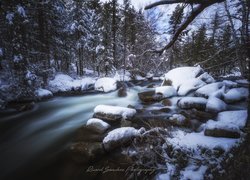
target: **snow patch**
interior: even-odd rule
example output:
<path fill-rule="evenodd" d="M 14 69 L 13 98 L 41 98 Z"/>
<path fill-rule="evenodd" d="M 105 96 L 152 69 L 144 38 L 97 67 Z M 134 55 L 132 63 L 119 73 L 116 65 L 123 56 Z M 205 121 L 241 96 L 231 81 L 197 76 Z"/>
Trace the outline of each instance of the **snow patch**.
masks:
<path fill-rule="evenodd" d="M 122 128 L 118 128 L 109 132 L 107 136 L 103 139 L 103 143 L 108 143 L 112 141 L 118 141 L 124 139 L 126 139 L 137 136 L 140 134 L 135 128 L 131 127 L 120 127 Z"/>
<path fill-rule="evenodd" d="M 156 87 L 155 89 L 155 93 L 159 93 L 163 95 L 163 96 L 167 98 L 167 97 L 171 97 L 176 95 L 177 94 L 175 88 L 174 88 L 171 86 L 159 86 L 161 87 Z"/>
<path fill-rule="evenodd" d="M 96 81 L 95 86 L 95 90 L 106 92 L 109 92 L 117 89 L 117 81 L 113 78 L 109 78 L 105 77 L 107 78 L 101 78 Z"/>
<path fill-rule="evenodd" d="M 111 114 L 116 115 L 120 115 L 125 119 L 130 118 L 134 116 L 136 112 L 136 110 L 134 109 L 123 107 L 114 106 L 106 105 L 99 105 L 95 107 L 94 112 L 97 113 Z"/>
<path fill-rule="evenodd" d="M 39 88 L 39 90 L 38 88 L 35 92 L 35 95 L 40 98 L 47 97 L 52 97 L 53 96 L 52 92 L 46 89 Z"/>
<path fill-rule="evenodd" d="M 233 88 L 235 89 L 231 89 L 225 94 L 224 95 L 224 99 L 225 101 L 230 103 L 231 102 L 235 102 L 240 101 L 246 99 L 249 95 L 249 90 L 246 88 Z"/>
<path fill-rule="evenodd" d="M 190 92 L 191 91 L 196 90 L 201 87 L 205 85 L 206 85 L 206 83 L 199 79 L 191 78 L 193 79 L 190 79 L 181 84 L 178 91 L 178 95 L 183 96 Z"/>
<path fill-rule="evenodd" d="M 102 133 L 105 132 L 109 127 L 110 129 L 110 125 L 102 120 L 100 119 L 94 118 L 92 118 L 88 120 L 86 124 L 87 126 L 88 127 L 93 128 Z"/>
<path fill-rule="evenodd" d="M 215 113 L 223 111 L 227 109 L 227 104 L 223 101 L 217 98 L 218 97 L 213 97 L 213 96 L 209 98 L 207 102 L 206 109 L 207 112 L 215 112 Z"/>

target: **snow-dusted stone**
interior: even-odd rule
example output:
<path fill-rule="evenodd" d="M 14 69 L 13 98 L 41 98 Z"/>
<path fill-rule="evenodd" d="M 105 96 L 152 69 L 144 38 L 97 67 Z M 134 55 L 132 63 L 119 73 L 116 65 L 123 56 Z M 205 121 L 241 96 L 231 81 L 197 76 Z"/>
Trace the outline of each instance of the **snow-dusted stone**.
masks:
<path fill-rule="evenodd" d="M 221 100 L 216 97 L 213 97 L 213 96 L 209 98 L 206 105 L 206 110 L 207 112 L 216 113 L 223 111 L 225 111 L 227 108 L 227 104 L 223 101 Z"/>
<path fill-rule="evenodd" d="M 190 92 L 198 89 L 199 88 L 200 88 L 205 85 L 206 85 L 206 83 L 199 79 L 193 78 L 194 79 L 190 79 L 185 82 L 181 84 L 178 90 L 178 95 L 183 96 L 184 96 Z"/>
<path fill-rule="evenodd" d="M 230 88 L 234 88 L 238 87 L 238 83 L 228 80 L 224 80 L 222 81 L 226 87 Z"/>
<path fill-rule="evenodd" d="M 110 127 L 110 125 L 102 120 L 100 119 L 94 118 L 92 118 L 88 120 L 86 124 L 87 128 L 88 128 L 96 132 L 101 134 L 107 131 Z"/>
<path fill-rule="evenodd" d="M 249 90 L 246 88 L 233 88 L 235 89 L 230 89 L 225 95 L 224 93 L 224 98 L 225 102 L 230 103 L 238 102 L 239 101 L 243 100 L 247 98 L 249 94 Z"/>
<path fill-rule="evenodd" d="M 97 80 L 94 86 L 95 86 L 95 90 L 106 92 L 109 92 L 117 89 L 117 82 L 114 78 L 110 78 L 104 77 L 106 78 L 101 78 Z"/>
<path fill-rule="evenodd" d="M 224 83 L 220 82 L 218 82 L 216 83 L 208 84 L 202 87 L 197 90 L 196 89 L 195 95 L 199 97 L 203 97 L 208 98 L 210 96 L 215 94 L 218 90 L 224 86 Z"/>
<path fill-rule="evenodd" d="M 174 125 L 180 126 L 184 126 L 187 125 L 187 121 L 186 117 L 181 114 L 174 114 L 169 118 L 169 122 Z"/>
<path fill-rule="evenodd" d="M 225 124 L 229 124 L 231 123 L 239 127 L 240 129 L 245 127 L 247 120 L 247 115 L 248 117 L 247 110 L 241 110 L 239 111 L 226 111 L 218 113 L 217 117 L 216 118 L 217 121 L 220 121 Z"/>
<path fill-rule="evenodd" d="M 199 79 L 205 82 L 206 83 L 214 83 L 215 81 L 213 77 L 206 72 L 204 72 L 204 73 L 200 75 L 197 79 Z"/>
<path fill-rule="evenodd" d="M 172 86 L 176 89 L 178 89 L 179 86 L 188 80 L 195 78 L 200 75 L 203 71 L 202 68 L 198 67 L 180 67 L 169 71 L 169 72 L 165 74 L 165 79 L 167 80 L 171 80 L 172 84 Z"/>
<path fill-rule="evenodd" d="M 123 107 L 114 106 L 106 105 L 99 105 L 95 107 L 94 112 L 94 118 L 98 118 L 106 121 L 113 122 L 119 121 L 120 123 L 120 120 L 125 119 L 125 120 L 130 119 L 135 115 L 136 111 L 137 110 L 129 108 Z"/>
<path fill-rule="evenodd" d="M 109 152 L 110 151 L 121 146 L 126 145 L 130 142 L 131 142 L 133 138 L 140 135 L 139 131 L 136 129 L 132 127 L 122 127 L 113 130 L 109 132 L 107 136 L 103 139 L 103 145 L 105 150 Z"/>
<path fill-rule="evenodd" d="M 204 134 L 207 136 L 219 137 L 234 138 L 239 138 L 240 136 L 240 130 L 238 126 L 232 123 L 227 123 L 227 124 L 222 121 L 218 121 L 210 120 L 205 124 L 205 129 Z"/>
<path fill-rule="evenodd" d="M 205 110 L 206 107 L 207 99 L 200 97 L 184 97 L 180 99 L 177 104 L 178 106 L 179 107 L 183 109 L 190 109 L 195 108 L 201 110 Z"/>
<path fill-rule="evenodd" d="M 159 86 L 161 87 L 157 87 L 155 88 L 155 92 L 156 94 L 160 94 L 165 98 L 171 97 L 176 95 L 177 94 L 175 88 L 174 88 L 171 86 Z"/>
<path fill-rule="evenodd" d="M 35 95 L 40 99 L 48 98 L 53 96 L 52 92 L 48 90 L 40 88 L 35 91 Z"/>

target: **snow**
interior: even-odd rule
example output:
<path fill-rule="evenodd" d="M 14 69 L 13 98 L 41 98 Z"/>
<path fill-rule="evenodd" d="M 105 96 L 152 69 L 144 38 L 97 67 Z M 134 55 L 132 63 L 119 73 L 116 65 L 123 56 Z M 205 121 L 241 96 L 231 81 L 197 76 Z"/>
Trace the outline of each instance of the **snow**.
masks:
<path fill-rule="evenodd" d="M 180 67 L 169 71 L 169 72 L 165 74 L 165 79 L 167 80 L 171 80 L 173 85 L 175 89 L 178 89 L 179 86 L 184 83 L 188 80 L 191 79 L 196 78 L 196 76 L 203 70 L 199 67 Z"/>
<path fill-rule="evenodd" d="M 95 83 L 95 82 L 94 78 L 87 77 L 82 79 L 74 79 L 67 75 L 63 74 L 57 74 L 53 80 L 49 81 L 48 85 L 48 89 L 54 93 L 59 92 L 65 92 L 73 90 L 87 90 L 90 85 Z"/>
<path fill-rule="evenodd" d="M 13 24 L 14 13 L 10 12 L 8 12 L 6 16 L 7 21 L 8 19 L 9 24 Z"/>
<path fill-rule="evenodd" d="M 222 121 L 218 121 L 211 120 L 207 121 L 205 125 L 205 129 L 222 129 L 231 131 L 235 131 L 239 132 L 239 127 L 236 125 L 232 123 L 226 123 Z"/>
<path fill-rule="evenodd" d="M 0 48 L 0 57 L 3 56 L 3 50 L 4 49 Z"/>
<path fill-rule="evenodd" d="M 18 54 L 20 55 L 14 55 L 13 61 L 16 63 L 18 63 L 23 60 L 23 59 L 22 55 Z"/>
<path fill-rule="evenodd" d="M 188 166 L 182 171 L 181 170 L 181 175 L 180 179 L 183 180 L 190 180 L 188 179 L 195 180 L 203 180 L 204 178 L 205 173 L 207 169 L 207 167 L 202 165 L 203 166 L 197 166 L 192 164 Z"/>
<path fill-rule="evenodd" d="M 205 82 L 206 83 L 211 83 L 215 82 L 214 78 L 206 72 L 202 74 L 197 78 Z"/>
<path fill-rule="evenodd" d="M 52 92 L 46 89 L 44 89 L 40 88 L 36 90 L 35 93 L 36 96 L 41 98 L 44 97 L 49 97 L 53 96 Z"/>
<path fill-rule="evenodd" d="M 125 75 L 123 71 L 116 71 L 116 73 L 114 77 L 115 80 L 120 81 L 130 81 L 131 79 L 131 74 L 127 71 L 125 71 Z"/>
<path fill-rule="evenodd" d="M 99 105 L 95 107 L 94 112 L 97 113 L 111 114 L 116 115 L 120 115 L 125 119 L 130 118 L 134 116 L 136 112 L 136 110 L 134 109 L 123 107 L 116 106 L 104 105 Z"/>
<path fill-rule="evenodd" d="M 24 8 L 22 6 L 18 5 L 17 8 L 18 13 L 23 17 L 26 17 L 26 14 Z"/>
<path fill-rule="evenodd" d="M 234 88 L 238 86 L 239 85 L 235 82 L 228 80 L 223 80 L 222 82 L 228 87 L 230 88 Z"/>
<path fill-rule="evenodd" d="M 140 133 L 135 128 L 131 127 L 120 127 L 122 128 L 118 128 L 113 130 L 109 132 L 107 136 L 103 139 L 103 143 L 108 143 L 112 141 L 118 141 L 124 139 L 131 138 L 139 135 Z"/>
<path fill-rule="evenodd" d="M 227 104 L 223 101 L 217 98 L 218 97 L 213 97 L 213 96 L 209 98 L 207 102 L 206 109 L 207 112 L 215 112 L 215 113 L 223 111 L 227 109 Z"/>
<path fill-rule="evenodd" d="M 244 128 L 246 124 L 247 120 L 247 116 L 248 116 L 247 110 L 242 110 L 238 111 L 226 111 L 218 113 L 216 120 L 221 122 L 222 123 L 226 124 L 230 124 L 230 123 L 235 125 L 239 127 L 240 128 Z"/>
<path fill-rule="evenodd" d="M 249 90 L 246 88 L 232 88 L 234 89 L 230 89 L 225 95 L 224 93 L 224 99 L 225 101 L 231 103 L 229 102 L 234 102 L 246 99 L 247 98 L 249 94 Z"/>
<path fill-rule="evenodd" d="M 163 96 L 167 98 L 167 97 L 171 97 L 176 95 L 177 94 L 175 88 L 174 88 L 171 86 L 159 86 L 161 87 L 156 87 L 155 89 L 155 93 L 159 93 L 163 95 Z"/>
<path fill-rule="evenodd" d="M 198 105 L 205 106 L 207 102 L 207 99 L 200 97 L 185 97 L 181 98 L 178 102 L 178 106 L 180 106 L 182 108 L 190 108 L 191 106 L 193 107 L 194 105 Z"/>
<path fill-rule="evenodd" d="M 110 125 L 107 123 L 100 119 L 94 118 L 92 118 L 88 120 L 86 124 L 88 128 L 89 127 L 96 129 L 98 131 L 103 133 L 104 132 L 109 128 L 110 128 Z"/>
<path fill-rule="evenodd" d="M 209 84 L 208 84 L 202 87 L 197 90 L 196 90 L 195 94 L 198 96 L 206 97 L 206 98 L 210 96 L 211 95 L 212 95 L 221 88 L 223 87 L 224 83 L 220 82 L 215 83 Z"/>
<path fill-rule="evenodd" d="M 186 119 L 186 117 L 181 114 L 173 114 L 172 117 L 169 118 L 169 120 L 176 120 L 181 123 L 183 123 Z"/>
<path fill-rule="evenodd" d="M 168 142 L 170 142 L 173 146 L 178 148 L 179 147 L 189 148 L 195 150 L 197 150 L 198 147 L 203 147 L 211 149 L 218 148 L 218 147 L 223 149 L 227 152 L 233 147 L 237 144 L 236 143 L 240 141 L 239 139 L 225 138 L 219 138 L 215 137 L 205 136 L 203 131 L 198 133 L 194 132 L 190 133 L 185 133 L 184 131 L 178 130 L 172 133 L 173 138 L 167 138 Z"/>
<path fill-rule="evenodd" d="M 190 79 L 181 84 L 178 91 L 178 95 L 183 96 L 190 92 L 190 91 L 195 90 L 207 84 L 201 80 L 199 79 L 193 78 L 191 79 Z"/>
<path fill-rule="evenodd" d="M 95 90 L 106 92 L 109 92 L 117 89 L 117 82 L 114 78 L 110 78 L 104 77 L 106 78 L 101 78 L 96 81 L 95 86 Z"/>

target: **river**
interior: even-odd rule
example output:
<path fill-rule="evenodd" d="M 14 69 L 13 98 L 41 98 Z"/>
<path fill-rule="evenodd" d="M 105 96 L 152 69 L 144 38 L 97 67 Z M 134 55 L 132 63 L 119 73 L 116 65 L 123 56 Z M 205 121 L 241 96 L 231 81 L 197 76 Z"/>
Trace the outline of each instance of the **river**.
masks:
<path fill-rule="evenodd" d="M 21 179 L 24 177 L 29 177 L 29 174 L 35 173 L 38 170 L 45 166 L 58 156 L 58 154 L 66 149 L 74 136 L 74 132 L 80 127 L 85 124 L 88 119 L 92 116 L 94 107 L 100 104 L 115 105 L 123 106 L 134 105 L 138 102 L 138 98 L 137 93 L 143 88 L 138 86 L 133 86 L 135 87 L 129 88 L 127 97 L 121 98 L 117 96 L 117 91 L 105 94 L 94 94 L 70 97 L 55 97 L 47 101 L 36 103 L 34 110 L 16 114 L 16 113 L 3 116 L 0 119 L 0 164 L 1 167 L 0 172 L 0 179 Z"/>

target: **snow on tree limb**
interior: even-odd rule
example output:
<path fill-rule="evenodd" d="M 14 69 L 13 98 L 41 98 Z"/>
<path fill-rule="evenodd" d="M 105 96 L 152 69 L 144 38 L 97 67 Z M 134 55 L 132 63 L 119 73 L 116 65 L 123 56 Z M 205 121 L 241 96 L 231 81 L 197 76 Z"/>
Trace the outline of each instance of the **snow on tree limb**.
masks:
<path fill-rule="evenodd" d="M 157 6 L 162 5 L 170 4 L 183 3 L 189 4 L 194 5 L 192 4 L 197 4 L 197 6 L 188 14 L 186 19 L 180 26 L 176 31 L 166 46 L 159 50 L 153 51 L 155 52 L 160 54 L 160 55 L 166 50 L 170 48 L 177 40 L 179 36 L 188 26 L 203 10 L 212 5 L 216 3 L 219 3 L 224 1 L 226 0 L 161 0 L 163 1 L 156 2 L 149 5 L 145 7 L 145 10 L 150 9 Z"/>

